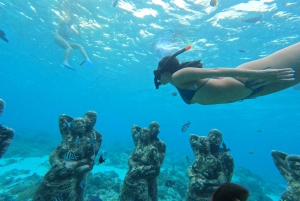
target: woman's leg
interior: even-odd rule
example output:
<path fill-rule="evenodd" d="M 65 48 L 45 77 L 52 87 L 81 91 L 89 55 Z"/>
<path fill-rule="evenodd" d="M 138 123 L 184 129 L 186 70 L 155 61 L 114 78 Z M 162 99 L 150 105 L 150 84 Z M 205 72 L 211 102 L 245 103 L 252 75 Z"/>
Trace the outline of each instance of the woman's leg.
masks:
<path fill-rule="evenodd" d="M 89 60 L 89 58 L 87 54 L 82 45 L 81 45 L 77 43 L 69 43 L 72 48 L 75 49 L 79 49 L 81 53 L 82 53 L 86 60 Z"/>
<path fill-rule="evenodd" d="M 248 98 L 253 98 L 269 94 L 280 91 L 295 85 L 300 82 L 300 43 L 296 43 L 296 44 L 289 46 L 270 55 L 264 58 L 249 62 L 243 64 L 237 67 L 243 69 L 262 70 L 267 67 L 269 67 L 272 69 L 293 68 L 295 70 L 294 81 L 282 81 L 270 83 L 262 84 L 263 86 L 262 90 L 261 90 Z M 247 79 L 238 79 L 246 83 Z M 254 88 L 258 88 L 257 86 Z M 260 80 L 257 81 L 260 82 Z"/>
<path fill-rule="evenodd" d="M 63 64 L 69 66 L 68 61 L 70 55 L 73 49 L 69 43 L 63 38 L 59 35 L 57 33 L 54 38 L 55 43 L 57 44 L 66 50 L 64 56 L 64 60 Z"/>

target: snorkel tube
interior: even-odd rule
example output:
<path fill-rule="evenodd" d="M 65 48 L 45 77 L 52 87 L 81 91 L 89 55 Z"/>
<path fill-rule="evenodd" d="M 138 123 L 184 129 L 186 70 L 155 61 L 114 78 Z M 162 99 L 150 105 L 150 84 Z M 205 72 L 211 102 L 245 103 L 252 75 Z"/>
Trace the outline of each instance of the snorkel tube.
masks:
<path fill-rule="evenodd" d="M 184 48 L 173 54 L 163 65 L 158 67 L 158 69 L 153 71 L 155 77 L 154 78 L 154 83 L 157 90 L 161 84 L 160 82 L 161 76 L 162 71 L 163 69 L 167 64 L 167 63 L 173 59 L 180 54 L 190 49 L 192 47 L 189 45 Z"/>

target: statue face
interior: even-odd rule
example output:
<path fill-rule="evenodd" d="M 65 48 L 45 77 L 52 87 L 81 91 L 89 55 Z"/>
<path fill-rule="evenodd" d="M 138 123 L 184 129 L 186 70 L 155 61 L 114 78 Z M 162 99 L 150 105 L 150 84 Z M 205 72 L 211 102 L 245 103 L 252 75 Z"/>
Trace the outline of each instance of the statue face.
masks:
<path fill-rule="evenodd" d="M 199 140 L 200 146 L 201 144 L 201 149 L 206 152 L 209 151 L 210 151 L 210 146 L 209 139 L 206 137 L 200 137 Z"/>
<path fill-rule="evenodd" d="M 222 134 L 218 131 L 217 133 L 216 130 L 214 130 L 210 132 L 208 136 L 209 141 L 211 145 L 220 146 L 220 145 L 222 142 Z"/>
<path fill-rule="evenodd" d="M 142 129 L 141 132 L 140 137 L 142 141 L 144 141 L 149 140 L 150 134 L 150 133 L 148 129 Z"/>
<path fill-rule="evenodd" d="M 86 128 L 89 130 L 93 128 L 96 123 L 97 117 L 97 113 L 92 111 L 87 112 L 84 116 L 84 118 L 86 122 Z"/>
<path fill-rule="evenodd" d="M 300 156 L 295 155 L 291 155 L 287 157 L 287 162 L 290 169 L 296 176 L 300 176 Z"/>
<path fill-rule="evenodd" d="M 86 123 L 84 119 L 82 118 L 75 118 L 71 123 L 70 127 L 73 132 L 79 133 L 83 134 L 85 132 L 86 128 Z"/>
<path fill-rule="evenodd" d="M 150 133 L 153 135 L 157 136 L 158 134 L 159 132 L 160 134 L 160 125 L 156 122 L 151 122 L 149 126 Z"/>

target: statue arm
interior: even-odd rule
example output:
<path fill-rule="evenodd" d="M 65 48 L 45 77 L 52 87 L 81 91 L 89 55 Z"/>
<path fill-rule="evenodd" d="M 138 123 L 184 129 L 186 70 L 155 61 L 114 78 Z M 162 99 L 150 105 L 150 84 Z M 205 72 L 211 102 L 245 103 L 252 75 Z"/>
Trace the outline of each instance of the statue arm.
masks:
<path fill-rule="evenodd" d="M 95 132 L 97 144 L 96 143 L 93 147 L 86 151 L 85 158 L 85 159 L 80 160 L 78 164 L 78 168 L 77 166 L 76 171 L 78 173 L 85 173 L 90 171 L 93 169 L 95 161 L 95 159 L 101 146 L 102 141 L 102 137 L 101 133 L 95 130 L 92 131 Z"/>
<path fill-rule="evenodd" d="M 152 160 L 148 162 L 151 164 L 149 165 L 141 165 L 137 164 L 133 161 L 132 157 L 130 157 L 128 162 L 131 170 L 131 172 L 127 175 L 129 179 L 138 178 L 153 178 L 158 176 L 159 175 L 161 166 L 164 159 L 165 152 L 165 144 L 163 144 L 164 146 L 162 146 L 161 150 L 164 150 L 163 152 L 159 152 L 156 148 L 153 148 L 151 151 L 151 158 L 147 160 Z"/>
<path fill-rule="evenodd" d="M 281 174 L 286 180 L 290 180 L 290 171 L 285 160 L 288 155 L 289 154 L 284 153 L 279 151 L 273 150 L 271 153 L 275 166 L 276 166 Z"/>
<path fill-rule="evenodd" d="M 158 152 L 159 159 L 160 165 L 160 167 L 163 163 L 166 151 L 166 144 L 162 141 L 160 141 L 160 146 Z"/>
<path fill-rule="evenodd" d="M 190 144 L 193 151 L 195 155 L 197 155 L 197 151 L 200 147 L 200 145 L 198 141 L 198 136 L 194 134 L 191 134 L 190 137 Z"/>
<path fill-rule="evenodd" d="M 96 157 L 100 149 L 102 142 L 102 134 L 99 132 L 95 130 L 94 130 L 96 134 L 97 147 L 96 145 L 95 148 L 96 149 L 95 152 L 95 157 Z"/>
<path fill-rule="evenodd" d="M 74 119 L 73 118 L 65 114 L 61 114 L 59 117 L 59 129 L 63 139 L 65 139 L 65 137 L 69 134 L 70 130 L 70 128 L 68 124 L 70 122 Z"/>
<path fill-rule="evenodd" d="M 226 178 L 227 182 L 231 182 L 232 176 L 233 176 L 234 168 L 234 162 L 233 157 L 229 154 L 228 153 L 225 155 L 224 162 L 224 169 L 226 176 Z"/>
<path fill-rule="evenodd" d="M 137 125 L 133 125 L 131 130 L 132 134 L 132 136 L 135 146 L 137 146 L 139 137 L 138 130 L 139 127 Z"/>
<path fill-rule="evenodd" d="M 218 185 L 222 185 L 220 184 L 227 182 L 227 178 L 225 174 L 225 172 L 223 168 L 222 164 L 220 160 L 217 160 L 217 165 L 218 169 L 217 167 L 218 175 Z"/>

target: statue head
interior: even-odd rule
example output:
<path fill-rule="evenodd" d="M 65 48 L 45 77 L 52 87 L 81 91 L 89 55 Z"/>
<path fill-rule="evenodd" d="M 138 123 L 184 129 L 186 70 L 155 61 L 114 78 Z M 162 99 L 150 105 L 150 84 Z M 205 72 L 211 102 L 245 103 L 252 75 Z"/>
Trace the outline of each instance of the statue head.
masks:
<path fill-rule="evenodd" d="M 200 145 L 200 151 L 204 153 L 209 153 L 210 151 L 210 144 L 209 139 L 205 136 L 200 136 L 198 139 L 198 141 Z"/>
<path fill-rule="evenodd" d="M 5 101 L 4 100 L 0 98 L 0 117 L 3 112 L 5 105 Z"/>
<path fill-rule="evenodd" d="M 150 137 L 151 133 L 150 135 L 150 130 L 146 128 L 142 128 L 140 132 L 140 139 L 143 144 L 147 143 L 146 144 L 149 142 Z"/>
<path fill-rule="evenodd" d="M 86 122 L 86 129 L 89 130 L 93 129 L 94 125 L 96 124 L 97 118 L 97 113 L 94 111 L 89 111 L 85 113 L 83 119 L 84 117 L 84 119 Z"/>
<path fill-rule="evenodd" d="M 286 159 L 286 161 L 288 166 L 295 176 L 300 177 L 300 156 L 298 155 L 294 155 L 293 154 L 289 155 Z"/>
<path fill-rule="evenodd" d="M 86 132 L 86 121 L 82 118 L 75 118 L 71 121 L 70 128 L 72 132 L 73 133 L 81 135 L 84 134 L 85 130 Z"/>
<path fill-rule="evenodd" d="M 154 121 L 150 123 L 149 128 L 151 137 L 157 137 L 157 136 L 160 132 L 160 126 L 158 122 Z"/>
<path fill-rule="evenodd" d="M 220 147 L 221 144 L 223 140 L 222 138 L 222 134 L 219 130 L 215 129 L 214 129 L 210 130 L 210 131 L 208 135 L 208 139 L 209 139 L 210 146 Z"/>

